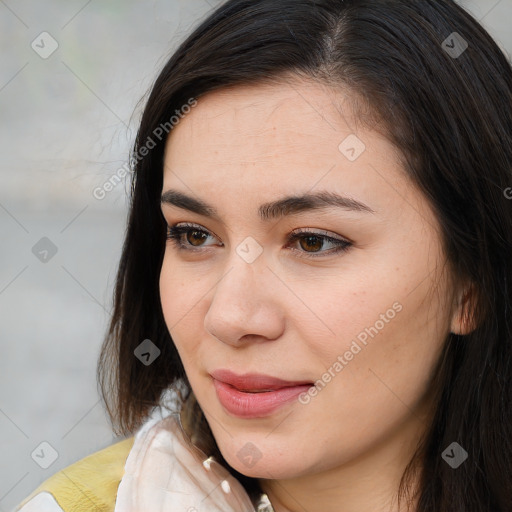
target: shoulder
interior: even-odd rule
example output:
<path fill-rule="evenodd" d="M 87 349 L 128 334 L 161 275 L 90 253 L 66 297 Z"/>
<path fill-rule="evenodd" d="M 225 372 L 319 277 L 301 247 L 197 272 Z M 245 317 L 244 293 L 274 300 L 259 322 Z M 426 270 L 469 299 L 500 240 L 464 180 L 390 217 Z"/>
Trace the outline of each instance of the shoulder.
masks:
<path fill-rule="evenodd" d="M 118 486 L 123 476 L 126 460 L 134 443 L 134 438 L 130 437 L 84 458 L 60 471 L 55 474 L 38 487 L 16 510 L 16 512 L 84 512 L 92 510 L 100 512 L 113 512 L 115 505 Z"/>

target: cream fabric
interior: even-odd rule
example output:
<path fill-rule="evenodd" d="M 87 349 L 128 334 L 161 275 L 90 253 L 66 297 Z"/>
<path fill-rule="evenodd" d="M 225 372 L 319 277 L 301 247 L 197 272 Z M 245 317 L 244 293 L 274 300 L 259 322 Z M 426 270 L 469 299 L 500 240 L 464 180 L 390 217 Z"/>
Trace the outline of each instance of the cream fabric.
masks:
<path fill-rule="evenodd" d="M 263 495 L 255 510 L 243 486 L 221 465 L 209 458 L 189 441 L 181 425 L 179 417 L 180 405 L 174 390 L 169 390 L 163 397 L 161 406 L 154 409 L 150 417 L 135 435 L 95 453 L 56 473 L 35 490 L 15 511 L 22 512 L 142 512 L 256 512 L 273 512 L 267 497 Z"/>
<path fill-rule="evenodd" d="M 65 512 L 58 504 L 52 494 L 45 492 L 39 493 L 31 499 L 23 506 L 19 510 L 19 512 Z"/>
<path fill-rule="evenodd" d="M 225 468 L 202 452 L 189 441 L 182 428 L 178 414 L 174 413 L 157 421 L 151 420 L 136 434 L 134 445 L 125 464 L 125 473 L 119 486 L 115 512 L 168 512 L 172 510 L 180 510 L 186 512 L 252 512 L 273 511 L 268 502 L 264 499 L 257 509 L 253 506 L 244 488 Z"/>

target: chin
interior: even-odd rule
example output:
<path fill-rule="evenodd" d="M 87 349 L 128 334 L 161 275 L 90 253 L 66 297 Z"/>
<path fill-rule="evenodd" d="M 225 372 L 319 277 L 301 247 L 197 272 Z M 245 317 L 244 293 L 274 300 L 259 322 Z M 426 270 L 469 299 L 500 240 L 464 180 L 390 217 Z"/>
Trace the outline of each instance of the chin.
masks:
<path fill-rule="evenodd" d="M 239 473 L 247 477 L 258 479 L 277 479 L 279 480 L 290 479 L 300 475 L 294 470 L 273 464 L 266 464 L 260 463 L 251 468 L 237 461 L 228 461 L 229 465 Z"/>
<path fill-rule="evenodd" d="M 247 442 L 238 449 L 232 449 L 226 450 L 221 447 L 221 453 L 228 464 L 234 469 L 241 474 L 251 478 L 274 479 L 288 479 L 300 476 L 309 471 L 304 465 L 304 460 L 290 460 L 270 447 L 266 446 L 260 450 L 255 447 L 251 442 Z M 295 452 L 294 457 L 299 455 Z M 294 451 L 289 451 L 289 455 Z M 259 443 L 260 446 L 264 443 Z"/>

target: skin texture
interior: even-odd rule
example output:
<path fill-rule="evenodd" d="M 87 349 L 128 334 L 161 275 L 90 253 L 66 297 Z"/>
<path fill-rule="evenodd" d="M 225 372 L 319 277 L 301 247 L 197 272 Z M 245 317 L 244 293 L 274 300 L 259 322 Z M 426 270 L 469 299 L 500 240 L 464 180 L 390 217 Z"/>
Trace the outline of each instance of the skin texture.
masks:
<path fill-rule="evenodd" d="M 160 279 L 160 292 L 165 321 L 178 350 L 194 392 L 224 457 L 237 471 L 260 480 L 276 511 L 398 511 L 394 499 L 402 473 L 429 418 L 429 379 L 449 330 L 463 334 L 458 287 L 453 286 L 444 257 L 437 221 L 426 199 L 408 180 L 395 148 L 382 134 L 360 125 L 351 113 L 350 94 L 298 79 L 279 85 L 252 85 L 213 92 L 199 99 L 197 106 L 173 129 L 166 145 L 163 192 L 173 189 L 203 200 L 218 210 L 219 221 L 165 203 L 161 208 L 168 225 L 189 221 L 208 233 L 203 240 L 192 232 L 181 237 L 190 250 L 180 250 L 168 239 Z M 209 372 L 224 367 L 238 373 L 263 373 L 283 379 L 317 381 L 330 367 L 335 376 L 305 405 L 296 400 L 264 418 L 241 419 L 227 413 L 218 400 Z M 328 191 L 359 200 L 374 210 L 375 214 L 334 208 L 313 210 L 268 221 L 260 220 L 258 206 L 286 195 Z M 288 233 L 303 229 L 348 240 L 353 244 L 344 252 L 332 253 L 333 244 L 324 240 L 286 242 Z M 333 366 L 362 332 L 383 317 L 389 321 L 337 372 Z M 338 146 L 354 132 L 367 148 L 352 162 Z M 264 251 L 250 264 L 237 251 L 237 247 L 248 237 L 255 239 Z M 236 454 L 245 447 L 260 458 L 251 468 Z M 399 307 L 392 320 L 385 312 Z M 319 257 L 306 257 L 319 250 Z"/>

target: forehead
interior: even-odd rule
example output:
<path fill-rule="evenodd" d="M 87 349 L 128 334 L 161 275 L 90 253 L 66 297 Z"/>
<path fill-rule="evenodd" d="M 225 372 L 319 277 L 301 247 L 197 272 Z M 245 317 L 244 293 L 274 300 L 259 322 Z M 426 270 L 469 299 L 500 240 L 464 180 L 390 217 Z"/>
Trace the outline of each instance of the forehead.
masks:
<path fill-rule="evenodd" d="M 189 172 L 210 174 L 213 166 L 219 172 L 219 164 L 224 172 L 232 171 L 239 174 L 242 169 L 252 166 L 271 168 L 284 165 L 289 169 L 328 169 L 342 158 L 348 160 L 341 151 L 340 144 L 350 136 L 359 138 L 357 151 L 372 146 L 372 153 L 380 159 L 396 160 L 396 151 L 381 134 L 363 129 L 351 110 L 353 99 L 345 90 L 335 90 L 317 82 L 298 80 L 294 82 L 237 86 L 211 92 L 200 98 L 196 106 L 173 128 L 167 141 L 165 159 L 166 169 L 186 168 Z M 201 161 L 200 169 L 190 169 L 197 161 Z"/>
<path fill-rule="evenodd" d="M 216 205 L 223 214 L 242 218 L 245 214 L 255 216 L 259 205 L 291 195 L 300 195 L 313 191 L 328 191 L 357 199 L 395 220 L 412 210 L 424 218 L 433 216 L 430 206 L 406 174 L 398 151 L 383 134 L 366 127 L 355 118 L 351 110 L 351 95 L 314 82 L 297 82 L 281 84 L 240 86 L 214 91 L 198 99 L 198 103 L 172 130 L 167 140 L 164 162 L 163 191 L 174 189 Z"/>
<path fill-rule="evenodd" d="M 298 83 L 267 86 L 246 86 L 216 91 L 198 99 L 198 103 L 173 129 L 167 141 L 164 161 L 163 192 L 173 190 L 196 198 L 214 207 L 222 218 L 242 228 L 245 222 L 260 222 L 258 212 L 261 206 L 288 197 L 324 191 L 357 200 L 377 212 L 373 219 L 381 225 L 393 226 L 398 231 L 416 230 L 422 226 L 437 229 L 438 222 L 432 206 L 408 176 L 398 151 L 383 134 L 357 123 L 350 109 L 351 97 L 318 84 Z M 352 147 L 357 155 L 346 151 Z"/>
<path fill-rule="evenodd" d="M 353 124 L 349 105 L 350 97 L 341 91 L 337 93 L 323 85 L 313 82 L 296 81 L 296 83 L 268 84 L 238 86 L 211 92 L 200 98 L 197 105 L 173 130 L 169 139 L 171 146 L 174 138 L 205 137 L 205 143 L 213 142 L 219 144 L 229 146 L 230 140 L 250 137 L 255 145 L 261 139 L 261 146 L 282 146 L 301 138 L 322 139 L 332 143 L 327 132 L 337 131 Z M 347 122 L 340 124 L 340 117 Z M 343 104 L 342 110 L 338 106 L 339 102 Z"/>

